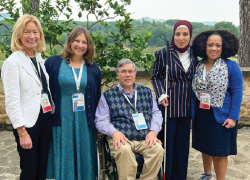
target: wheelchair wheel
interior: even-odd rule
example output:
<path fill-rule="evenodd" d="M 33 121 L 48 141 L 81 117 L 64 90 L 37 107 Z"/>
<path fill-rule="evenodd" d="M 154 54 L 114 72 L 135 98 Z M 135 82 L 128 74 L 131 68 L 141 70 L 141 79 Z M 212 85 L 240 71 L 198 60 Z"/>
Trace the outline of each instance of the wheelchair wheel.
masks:
<path fill-rule="evenodd" d="M 118 175 L 118 173 L 117 168 L 115 164 L 113 164 L 112 167 L 113 168 L 112 172 L 108 174 L 108 179 L 111 180 L 119 180 Z"/>
<path fill-rule="evenodd" d="M 97 151 L 98 167 L 98 180 L 106 180 L 106 163 L 105 165 L 106 161 L 105 156 L 104 145 L 103 140 L 102 138 L 104 137 L 98 137 L 97 144 Z"/>
<path fill-rule="evenodd" d="M 101 167 L 103 167 L 101 169 L 102 173 L 101 171 L 102 179 L 105 180 L 106 180 L 106 166 L 105 162 L 106 164 L 105 154 L 104 145 L 102 140 L 101 144 L 102 154 L 102 163 Z"/>
<path fill-rule="evenodd" d="M 157 175 L 157 179 L 159 180 L 163 180 L 163 170 L 162 166 L 161 166 Z"/>

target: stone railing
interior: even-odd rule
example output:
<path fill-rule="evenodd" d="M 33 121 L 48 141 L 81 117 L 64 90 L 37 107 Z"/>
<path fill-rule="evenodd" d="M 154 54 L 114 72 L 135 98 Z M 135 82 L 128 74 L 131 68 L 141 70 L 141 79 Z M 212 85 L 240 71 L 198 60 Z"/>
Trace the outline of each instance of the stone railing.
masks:
<path fill-rule="evenodd" d="M 243 73 L 244 82 L 243 85 L 243 98 L 241 107 L 240 120 L 239 127 L 244 126 L 250 126 L 250 67 L 242 67 L 241 69 Z"/>
<path fill-rule="evenodd" d="M 243 67 L 245 68 L 241 68 L 243 73 L 244 80 L 243 89 L 243 99 L 241 108 L 241 112 L 240 117 L 241 119 L 239 123 L 239 127 L 248 126 L 250 126 L 250 67 Z M 0 130 L 11 130 L 12 128 L 8 116 L 6 115 L 4 101 L 4 94 L 3 90 L 2 81 L 0 83 Z M 139 70 L 137 74 L 136 83 L 143 85 L 150 88 L 151 89 L 153 89 L 150 79 L 150 75 L 146 72 L 142 70 Z M 107 87 L 103 87 L 102 90 L 103 92 L 109 88 Z M 118 83 L 112 83 L 112 85 L 116 85 Z"/>
<path fill-rule="evenodd" d="M 5 99 L 3 90 L 2 81 L 0 83 L 0 130 L 12 130 L 12 126 L 10 121 L 6 113 L 5 108 Z"/>

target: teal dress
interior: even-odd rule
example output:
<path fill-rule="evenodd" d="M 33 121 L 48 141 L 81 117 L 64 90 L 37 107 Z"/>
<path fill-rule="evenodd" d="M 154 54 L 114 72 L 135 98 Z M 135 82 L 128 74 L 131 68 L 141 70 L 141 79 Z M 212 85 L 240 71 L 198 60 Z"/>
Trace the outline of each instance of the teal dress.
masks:
<path fill-rule="evenodd" d="M 47 179 L 64 180 L 95 180 L 97 172 L 96 155 L 96 143 L 95 139 L 96 135 L 96 130 L 89 127 L 87 122 L 86 111 L 73 112 L 72 94 L 77 93 L 76 85 L 71 67 L 63 60 L 60 68 L 59 77 L 59 82 L 61 94 L 61 107 L 60 111 L 61 115 L 61 126 L 57 126 L 53 127 L 53 140 L 51 144 L 49 155 L 48 165 L 47 170 Z M 87 70 L 86 65 L 84 65 L 83 72 L 81 80 L 80 89 L 80 93 L 85 93 L 86 83 L 87 85 Z M 80 69 L 75 69 L 76 74 L 78 78 Z"/>

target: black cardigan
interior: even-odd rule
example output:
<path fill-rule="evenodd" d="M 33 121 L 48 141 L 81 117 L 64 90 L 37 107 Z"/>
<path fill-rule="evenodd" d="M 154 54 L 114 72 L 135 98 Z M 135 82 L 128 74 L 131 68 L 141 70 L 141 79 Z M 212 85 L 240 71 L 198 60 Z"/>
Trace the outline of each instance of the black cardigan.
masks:
<path fill-rule="evenodd" d="M 90 65 L 86 63 L 87 69 L 87 84 L 85 92 L 85 105 L 88 124 L 90 127 L 94 128 L 94 121 L 96 108 L 98 104 L 101 94 L 101 72 L 97 64 Z M 61 56 L 57 55 L 58 56 L 53 56 L 48 58 L 45 63 L 46 70 L 49 75 L 49 84 L 52 96 L 52 98 L 55 104 L 55 111 L 53 115 L 53 126 L 60 126 L 61 124 L 61 116 L 60 111 L 61 99 L 61 95 L 60 88 L 58 80 L 60 67 L 61 66 L 62 58 Z"/>

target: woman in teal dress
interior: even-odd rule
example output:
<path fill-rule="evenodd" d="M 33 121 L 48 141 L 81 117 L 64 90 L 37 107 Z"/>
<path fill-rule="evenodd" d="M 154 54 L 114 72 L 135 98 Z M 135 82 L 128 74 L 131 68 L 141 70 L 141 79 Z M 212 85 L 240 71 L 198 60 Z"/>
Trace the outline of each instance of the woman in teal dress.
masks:
<path fill-rule="evenodd" d="M 100 97 L 101 91 L 101 73 L 99 68 L 95 62 L 93 62 L 94 52 L 94 46 L 91 38 L 87 30 L 82 27 L 76 27 L 70 34 L 67 39 L 62 56 L 53 56 L 48 59 L 45 64 L 46 69 L 50 77 L 50 84 L 52 96 L 56 106 L 56 110 L 53 117 L 53 140 L 51 144 L 48 163 L 47 174 L 47 179 L 64 180 L 95 180 L 97 175 L 96 135 L 97 133 L 93 123 L 96 107 Z"/>

